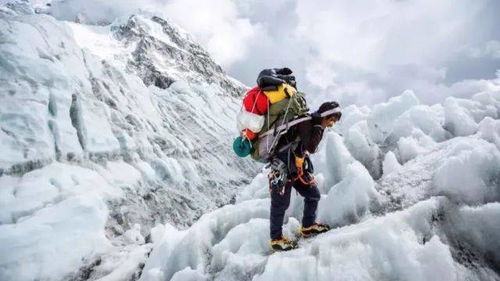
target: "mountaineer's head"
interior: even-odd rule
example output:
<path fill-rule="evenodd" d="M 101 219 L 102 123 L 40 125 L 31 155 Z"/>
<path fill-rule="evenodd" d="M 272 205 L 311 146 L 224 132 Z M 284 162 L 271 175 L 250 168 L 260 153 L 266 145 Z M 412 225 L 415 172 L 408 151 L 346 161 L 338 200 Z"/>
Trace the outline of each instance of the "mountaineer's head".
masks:
<path fill-rule="evenodd" d="M 321 105 L 317 111 L 317 115 L 321 116 L 322 119 L 321 124 L 325 127 L 332 127 L 335 123 L 339 121 L 342 115 L 339 104 L 334 101 L 330 101 L 332 102 L 326 102 Z"/>

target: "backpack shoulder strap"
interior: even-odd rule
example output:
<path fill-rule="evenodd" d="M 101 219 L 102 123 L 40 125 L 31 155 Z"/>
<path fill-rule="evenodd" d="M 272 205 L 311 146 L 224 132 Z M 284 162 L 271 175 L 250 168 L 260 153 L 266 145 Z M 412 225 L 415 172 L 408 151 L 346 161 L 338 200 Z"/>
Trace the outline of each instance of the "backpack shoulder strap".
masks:
<path fill-rule="evenodd" d="M 259 134 L 259 138 L 262 138 L 270 134 L 277 133 L 278 133 L 281 135 L 287 132 L 290 128 L 291 127 L 303 122 L 308 121 L 306 120 L 310 120 L 313 118 L 310 116 L 303 116 L 305 117 L 298 118 L 290 121 L 285 124 L 279 126 L 273 129 L 274 130 L 269 130 L 262 134 Z"/>

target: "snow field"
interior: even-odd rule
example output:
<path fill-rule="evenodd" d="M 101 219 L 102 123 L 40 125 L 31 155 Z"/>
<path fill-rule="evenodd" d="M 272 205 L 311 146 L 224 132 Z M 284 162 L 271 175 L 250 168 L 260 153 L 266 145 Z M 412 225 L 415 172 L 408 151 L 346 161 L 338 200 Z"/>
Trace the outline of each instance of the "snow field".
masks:
<path fill-rule="evenodd" d="M 421 106 L 414 93 L 406 92 L 402 96 L 391 99 L 385 104 L 375 106 L 373 110 L 351 106 L 345 109 L 343 118 L 335 132 L 326 133 L 319 152 L 312 156 L 317 180 L 322 196 L 318 210 L 318 219 L 337 227 L 331 231 L 315 238 L 300 241 L 298 250 L 271 254 L 268 244 L 269 205 L 266 170 L 259 174 L 238 196 L 235 204 L 205 215 L 189 229 L 180 232 L 167 225 L 162 242 L 155 242 L 153 253 L 147 262 L 141 280 L 401 280 L 499 280 L 494 268 L 499 259 L 498 252 L 499 242 L 495 238 L 500 226 L 495 216 L 500 215 L 498 206 L 500 187 L 500 152 L 498 148 L 498 116 L 500 95 L 494 92 L 477 94 L 470 102 L 452 98 L 447 101 L 450 105 Z M 303 206 L 302 198 L 292 191 L 291 204 L 285 216 L 284 235 L 297 238 Z M 459 123 L 464 113 L 475 125 L 473 130 L 450 125 Z M 210 229 L 207 221 L 228 222 Z M 246 215 L 259 209 L 258 215 Z M 182 245 L 184 252 L 180 251 L 176 245 Z M 472 257 L 465 258 L 472 251 Z"/>
<path fill-rule="evenodd" d="M 420 280 L 455 280 L 455 266 L 448 249 L 437 236 L 431 236 L 429 241 L 423 243 L 421 239 L 431 231 L 430 218 L 439 206 L 439 200 L 431 200 L 422 202 L 407 210 L 380 218 L 368 220 L 358 224 L 334 230 L 315 239 L 305 240 L 300 249 L 290 252 L 276 254 L 269 257 L 264 272 L 252 280 L 272 280 L 276 278 L 285 278 L 291 280 L 345 280 L 374 280 L 389 279 Z"/>
<path fill-rule="evenodd" d="M 196 223 L 192 229 L 180 233 L 168 226 L 169 230 L 165 231 L 163 241 L 155 245 L 154 250 L 147 262 L 141 280 L 188 280 L 208 280 L 212 278 L 216 280 L 272 280 L 284 278 L 293 280 L 359 280 L 401 279 L 410 280 L 460 280 L 460 276 L 469 276 L 470 272 L 461 265 L 454 261 L 449 248 L 441 239 L 432 221 L 447 202 L 443 197 L 420 202 L 406 210 L 375 218 L 365 220 L 360 223 L 337 229 L 313 239 L 301 240 L 299 249 L 289 252 L 271 254 L 268 242 L 268 230 L 269 224 L 267 218 L 254 218 L 236 225 L 231 228 L 199 229 L 204 223 Z M 296 219 L 290 218 L 284 230 L 290 236 L 300 224 Z M 210 246 L 213 233 L 224 236 L 222 240 L 218 239 Z M 212 213 L 203 217 L 226 216 L 230 214 Z M 244 203 L 252 202 L 261 200 L 251 200 Z"/>
<path fill-rule="evenodd" d="M 0 186 L 11 187 L 8 192 L 2 187 L 2 202 L 0 210 L 2 221 L 0 228 L 0 264 L 0 280 L 33 280 L 41 276 L 62 276 L 66 275 L 82 263 L 82 258 L 90 259 L 95 255 L 102 254 L 111 247 L 110 241 L 106 238 L 104 228 L 108 215 L 108 209 L 105 203 L 106 198 L 110 199 L 121 194 L 121 190 L 113 187 L 106 179 L 94 171 L 79 167 L 59 163 L 55 163 L 41 169 L 33 171 L 20 178 L 5 176 L 0 178 Z M 62 255 L 65 259 L 53 259 Z"/>
<path fill-rule="evenodd" d="M 374 206 L 378 203 L 379 195 L 375 188 L 375 183 L 364 166 L 357 161 L 348 165 L 345 177 L 338 183 L 332 187 L 327 194 L 320 201 L 318 211 L 318 220 L 333 226 L 344 225 L 351 223 L 358 222 L 365 214 L 369 213 L 370 206 Z"/>
<path fill-rule="evenodd" d="M 203 270 L 203 266 L 207 265 L 211 267 L 224 268 L 230 263 L 234 262 L 246 264 L 254 259 L 246 257 L 250 252 L 254 252 L 257 246 L 258 251 L 268 253 L 267 239 L 262 240 L 268 233 L 262 231 L 268 228 L 269 224 L 265 222 L 269 215 L 269 199 L 254 199 L 234 205 L 229 205 L 203 216 L 190 229 L 180 232 L 170 226 L 165 226 L 166 230 L 161 240 L 155 243 L 155 247 L 144 269 L 141 280 L 157 280 L 175 278 L 173 275 L 187 267 L 198 270 Z M 207 255 L 213 256 L 213 261 L 207 260 Z M 255 230 L 259 230 L 260 234 L 256 236 Z M 241 239 L 246 236 L 250 239 Z"/>
<path fill-rule="evenodd" d="M 489 143 L 478 145 L 463 142 L 460 146 L 456 146 L 454 150 L 450 152 L 448 157 L 442 164 L 438 166 L 434 174 L 433 178 L 434 194 L 444 194 L 453 199 L 459 201 L 474 205 L 497 201 L 500 201 L 500 151 L 493 145 Z"/>

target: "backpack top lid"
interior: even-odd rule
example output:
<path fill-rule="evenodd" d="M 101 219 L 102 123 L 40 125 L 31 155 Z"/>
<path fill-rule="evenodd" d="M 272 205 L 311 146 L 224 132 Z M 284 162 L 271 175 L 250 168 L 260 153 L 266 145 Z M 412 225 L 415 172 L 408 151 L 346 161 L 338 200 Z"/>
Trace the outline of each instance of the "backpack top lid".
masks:
<path fill-rule="evenodd" d="M 243 105 L 246 111 L 260 115 L 264 115 L 266 114 L 269 107 L 269 101 L 267 97 L 261 90 L 258 86 L 256 86 L 247 92 L 247 93 L 243 100 Z"/>
<path fill-rule="evenodd" d="M 277 90 L 277 86 L 278 86 L 284 83 L 287 83 L 295 87 L 296 85 L 295 77 L 290 69 L 285 67 L 286 68 L 279 68 L 265 69 L 260 72 L 257 79 L 257 83 L 259 87 L 263 90 Z"/>

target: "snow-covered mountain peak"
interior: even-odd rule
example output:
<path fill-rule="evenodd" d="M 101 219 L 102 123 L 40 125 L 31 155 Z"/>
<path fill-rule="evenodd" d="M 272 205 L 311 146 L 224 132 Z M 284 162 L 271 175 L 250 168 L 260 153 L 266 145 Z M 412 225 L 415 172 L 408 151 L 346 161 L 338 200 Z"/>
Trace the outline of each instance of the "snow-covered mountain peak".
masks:
<path fill-rule="evenodd" d="M 191 37 L 160 17 L 154 16 L 148 18 L 138 15 L 132 15 L 125 24 L 112 27 L 116 37 L 124 42 L 126 46 L 133 45 L 135 49 L 129 62 L 129 67 L 137 71 L 146 85 L 154 85 L 160 88 L 166 88 L 175 81 L 186 77 L 192 81 L 202 81 L 209 84 L 215 83 L 225 90 L 224 92 L 236 97 L 241 96 L 244 86 L 239 82 L 228 77 L 219 65 L 213 61 L 209 55 L 199 44 L 194 42 Z"/>

